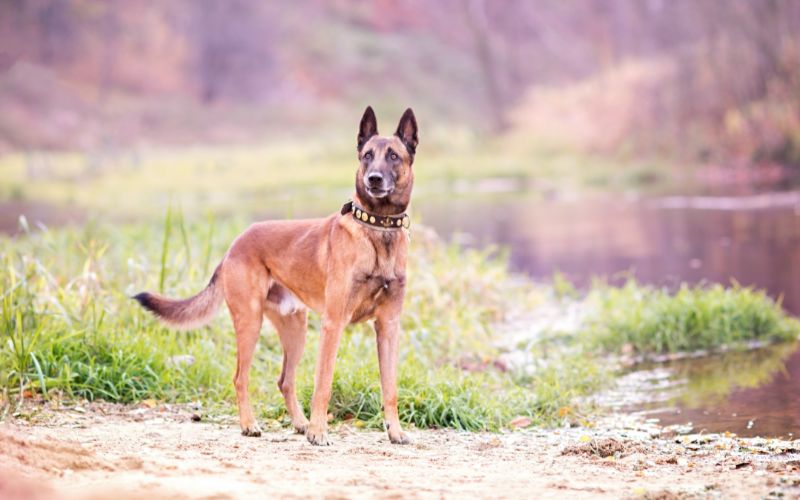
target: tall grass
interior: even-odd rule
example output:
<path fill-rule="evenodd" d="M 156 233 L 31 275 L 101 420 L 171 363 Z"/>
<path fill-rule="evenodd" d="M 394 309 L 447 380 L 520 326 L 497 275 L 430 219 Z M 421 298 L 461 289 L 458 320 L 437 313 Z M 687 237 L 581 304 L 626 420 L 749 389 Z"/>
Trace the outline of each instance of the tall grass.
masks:
<path fill-rule="evenodd" d="M 142 251 L 143 243 L 158 242 L 157 230 L 141 227 L 123 228 L 90 226 L 84 228 L 40 232 L 17 240 L 7 239 L 2 242 L 0 263 L 7 272 L 2 275 L 3 298 L 2 323 L 5 338 L 0 360 L 4 375 L 3 383 L 15 394 L 33 390 L 46 394 L 51 388 L 79 398 L 130 402 L 145 398 L 194 399 L 208 393 L 224 393 L 225 368 L 214 357 L 228 348 L 222 343 L 210 347 L 198 334 L 175 334 L 157 325 L 136 309 L 128 297 L 134 286 L 145 274 L 150 275 L 149 288 L 164 280 L 166 291 L 173 292 L 176 284 L 168 277 L 184 262 L 180 255 L 153 257 Z M 170 357 L 184 354 L 192 355 L 197 361 L 189 367 L 177 366 Z M 180 293 L 189 292 L 184 284 Z"/>

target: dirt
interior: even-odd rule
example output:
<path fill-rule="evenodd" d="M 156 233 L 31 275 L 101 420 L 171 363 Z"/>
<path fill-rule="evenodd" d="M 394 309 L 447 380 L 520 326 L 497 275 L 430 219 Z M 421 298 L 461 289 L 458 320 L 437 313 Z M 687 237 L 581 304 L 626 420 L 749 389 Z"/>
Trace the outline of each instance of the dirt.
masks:
<path fill-rule="evenodd" d="M 574 445 L 568 445 L 563 449 L 562 454 L 567 455 L 571 454 L 573 455 L 596 456 L 603 458 L 612 457 L 617 457 L 622 458 L 636 451 L 648 451 L 646 445 L 639 443 L 632 443 L 613 438 L 604 438 L 602 439 L 593 439 L 587 442 Z"/>
<path fill-rule="evenodd" d="M 728 435 L 683 435 L 617 417 L 594 428 L 528 429 L 499 434 L 458 432 L 450 430 L 412 431 L 416 444 L 405 446 L 391 445 L 383 432 L 365 431 L 344 423 L 332 431 L 333 447 L 311 447 L 303 437 L 275 427 L 260 438 L 242 437 L 233 422 L 226 418 L 212 423 L 191 408 L 149 404 L 144 406 L 86 405 L 55 410 L 43 407 L 10 417 L 0 427 L 0 499 L 39 498 L 191 498 L 306 497 L 412 497 L 663 498 L 753 498 L 772 496 L 800 499 L 800 441 L 741 439 Z"/>

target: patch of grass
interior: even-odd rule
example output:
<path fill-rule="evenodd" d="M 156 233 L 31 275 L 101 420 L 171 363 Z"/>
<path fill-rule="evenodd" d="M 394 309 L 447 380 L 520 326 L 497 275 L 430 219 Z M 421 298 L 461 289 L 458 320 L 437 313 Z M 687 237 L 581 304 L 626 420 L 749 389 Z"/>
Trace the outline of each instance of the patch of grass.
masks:
<path fill-rule="evenodd" d="M 725 345 L 735 345 L 754 340 L 772 342 L 796 339 L 800 330 L 800 322 L 786 315 L 779 305 L 764 292 L 736 284 L 727 288 L 717 284 L 691 286 L 684 284 L 673 293 L 665 289 L 641 284 L 631 278 L 622 287 L 613 287 L 597 283 L 586 299 L 593 312 L 587 321 L 583 337 L 594 347 L 613 352 L 631 348 L 636 352 L 645 354 L 703 350 Z"/>
<path fill-rule="evenodd" d="M 440 428 L 447 427 L 464 430 L 498 429 L 508 422 L 514 411 L 525 412 L 524 401 L 518 401 L 513 404 L 498 400 L 494 388 L 506 396 L 519 390 L 511 381 L 487 374 L 474 374 L 464 373 L 452 366 L 431 367 L 416 356 L 407 354 L 402 361 L 399 380 L 398 404 L 401 420 L 420 428 Z M 377 363 L 372 348 L 366 349 L 354 348 L 352 341 L 341 353 L 338 362 L 347 367 L 336 377 L 330 409 L 336 419 L 356 418 L 371 427 L 378 428 L 383 424 L 382 406 Z M 313 386 L 307 383 L 303 388 L 304 400 L 310 401 Z"/>
<path fill-rule="evenodd" d="M 145 274 L 152 274 L 151 289 L 158 278 L 159 229 L 140 227 L 121 228 L 89 225 L 84 228 L 41 232 L 18 239 L 4 239 L 0 247 L 0 265 L 4 270 L 0 279 L 4 306 L 0 320 L 3 326 L 0 365 L 4 385 L 17 394 L 32 390 L 44 393 L 54 389 L 74 397 L 129 402 L 147 398 L 185 400 L 228 391 L 222 384 L 226 370 L 215 357 L 231 349 L 221 343 L 209 346 L 206 338 L 198 333 L 176 334 L 157 325 L 135 310 L 129 298 L 133 283 Z M 167 260 L 170 292 L 182 279 L 191 283 L 196 272 L 175 272 L 182 261 L 181 255 L 174 255 Z M 193 355 L 197 362 L 189 367 L 180 367 L 171 362 L 171 357 L 185 354 Z M 10 341 L 20 324 L 27 343 Z M 140 237 L 154 243 L 149 256 L 143 252 Z M 38 364 L 11 361 L 27 358 L 38 360 Z"/>

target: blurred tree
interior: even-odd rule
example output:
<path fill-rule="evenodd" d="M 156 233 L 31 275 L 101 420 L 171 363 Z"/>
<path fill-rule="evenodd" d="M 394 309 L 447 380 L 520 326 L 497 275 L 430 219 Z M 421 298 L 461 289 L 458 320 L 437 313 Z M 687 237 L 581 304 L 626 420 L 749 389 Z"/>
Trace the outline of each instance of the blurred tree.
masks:
<path fill-rule="evenodd" d="M 497 68 L 498 63 L 494 54 L 491 37 L 485 10 L 486 6 L 485 0 L 462 0 L 462 5 L 468 29 L 473 39 L 476 56 L 482 75 L 488 101 L 492 124 L 495 131 L 501 131 L 506 127 L 505 118 L 506 100 L 501 85 L 500 76 Z"/>
<path fill-rule="evenodd" d="M 48 0 L 33 3 L 39 3 L 37 17 L 38 37 L 40 41 L 39 57 L 42 62 L 49 64 L 60 63 L 71 59 L 74 40 L 74 30 L 76 23 L 71 14 L 71 4 L 61 0 Z"/>
<path fill-rule="evenodd" d="M 607 148 L 632 147 L 644 152 L 675 153 L 708 161 L 800 163 L 800 6 L 797 0 L 587 0 L 583 2 L 455 0 L 415 0 L 254 2 L 245 0 L 141 0 L 137 2 L 81 0 L 0 0 L 0 105 L 28 115 L 31 141 L 49 134 L 41 114 L 61 107 L 87 119 L 102 112 L 112 96 L 119 95 L 139 105 L 128 108 L 117 133 L 98 125 L 103 134 L 127 135 L 132 128 L 149 133 L 140 123 L 155 123 L 169 110 L 158 104 L 163 95 L 179 96 L 187 114 L 227 106 L 251 109 L 300 106 L 305 104 L 360 105 L 364 102 L 413 103 L 418 109 L 435 111 L 442 120 L 470 124 L 474 129 L 501 132 L 517 126 L 509 115 L 540 112 L 522 107 L 531 92 L 541 88 L 564 90 L 606 80 L 580 103 L 588 109 L 626 87 L 616 80 L 632 63 L 653 69 L 649 83 L 632 90 L 629 119 L 618 141 L 604 141 Z M 20 114 L 11 124 L 0 123 L 0 130 L 18 129 Z M 71 129 L 92 135 L 91 127 L 78 125 Z M 602 128 L 604 116 L 596 116 L 596 127 Z"/>
<path fill-rule="evenodd" d="M 200 98 L 208 104 L 222 98 L 239 98 L 252 99 L 262 97 L 270 88 L 274 75 L 272 71 L 275 58 L 271 51 L 272 18 L 263 3 L 240 0 L 203 0 L 189 3 L 191 21 L 188 32 L 193 50 L 193 67 L 198 79 Z"/>

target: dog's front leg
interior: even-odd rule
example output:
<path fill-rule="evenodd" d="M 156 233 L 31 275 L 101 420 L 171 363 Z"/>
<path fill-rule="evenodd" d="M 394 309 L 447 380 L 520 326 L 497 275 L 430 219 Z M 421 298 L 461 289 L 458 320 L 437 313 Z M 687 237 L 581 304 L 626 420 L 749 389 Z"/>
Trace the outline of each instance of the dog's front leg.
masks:
<path fill-rule="evenodd" d="M 379 315 L 376 319 L 375 324 L 381 384 L 384 407 L 384 424 L 390 440 L 393 444 L 408 444 L 412 442 L 408 435 L 402 431 L 399 416 L 397 403 L 397 371 L 399 356 L 399 339 L 400 335 L 399 312 L 387 318 Z"/>
<path fill-rule="evenodd" d="M 327 433 L 327 422 L 328 406 L 331 395 L 332 385 L 336 356 L 340 339 L 346 323 L 339 314 L 333 315 L 326 314 L 323 319 L 315 379 L 314 391 L 311 404 L 311 417 L 306 436 L 310 444 L 326 446 L 330 444 Z"/>

